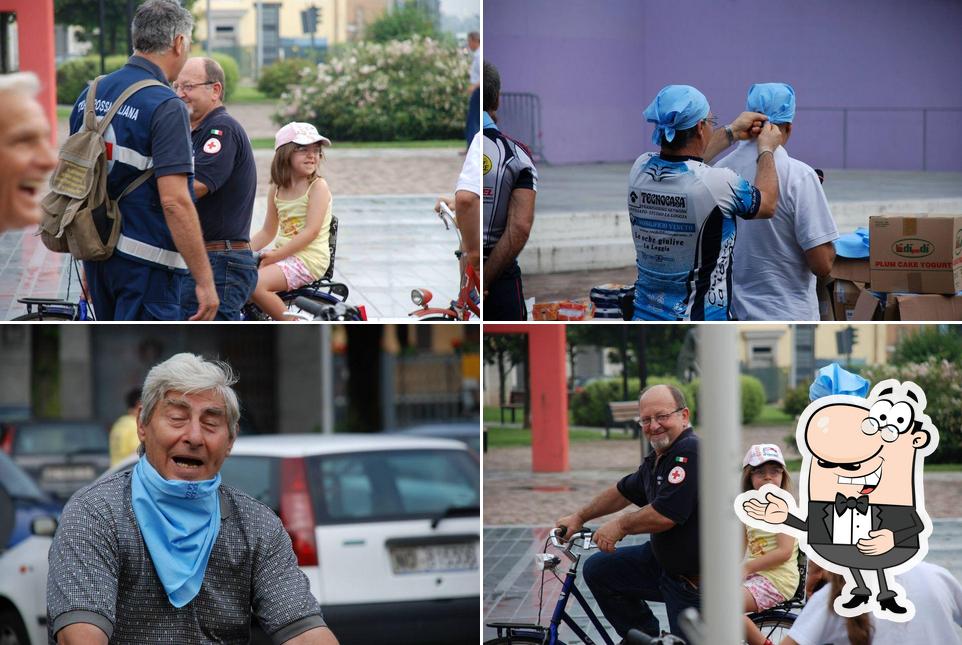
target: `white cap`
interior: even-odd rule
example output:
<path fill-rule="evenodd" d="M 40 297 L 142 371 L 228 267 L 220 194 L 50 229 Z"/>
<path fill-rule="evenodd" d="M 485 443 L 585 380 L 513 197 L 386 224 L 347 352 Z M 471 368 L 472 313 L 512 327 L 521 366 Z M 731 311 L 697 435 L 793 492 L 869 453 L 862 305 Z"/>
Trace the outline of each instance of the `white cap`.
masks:
<path fill-rule="evenodd" d="M 771 461 L 777 462 L 784 467 L 786 466 L 782 453 L 778 446 L 774 444 L 756 444 L 750 447 L 743 460 L 743 467 L 746 466 L 756 467 L 764 463 Z"/>
<path fill-rule="evenodd" d="M 291 122 L 282 127 L 275 136 L 275 151 L 281 146 L 292 142 L 301 145 L 307 145 L 318 142 L 324 145 L 331 146 L 331 141 L 320 134 L 314 125 L 308 123 L 296 122 Z"/>

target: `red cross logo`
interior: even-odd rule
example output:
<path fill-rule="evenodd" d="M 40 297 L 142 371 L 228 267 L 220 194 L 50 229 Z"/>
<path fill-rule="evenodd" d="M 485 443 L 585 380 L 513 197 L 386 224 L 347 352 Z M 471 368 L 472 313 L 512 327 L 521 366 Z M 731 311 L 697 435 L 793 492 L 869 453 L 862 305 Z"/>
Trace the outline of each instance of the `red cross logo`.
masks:
<path fill-rule="evenodd" d="M 204 151 L 210 154 L 215 154 L 220 151 L 221 147 L 220 141 L 214 138 L 209 138 L 205 143 L 203 147 Z"/>
<path fill-rule="evenodd" d="M 686 474 L 684 468 L 677 466 L 671 470 L 668 476 L 668 479 L 671 484 L 678 484 L 684 481 Z"/>

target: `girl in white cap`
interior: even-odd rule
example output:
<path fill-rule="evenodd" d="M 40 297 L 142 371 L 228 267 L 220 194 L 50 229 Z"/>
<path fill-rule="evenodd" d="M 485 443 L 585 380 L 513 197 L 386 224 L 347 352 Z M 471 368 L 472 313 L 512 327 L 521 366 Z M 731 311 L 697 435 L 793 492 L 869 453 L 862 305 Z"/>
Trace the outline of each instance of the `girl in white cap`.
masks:
<path fill-rule="evenodd" d="M 744 563 L 745 580 L 743 588 L 745 612 L 750 613 L 766 610 L 792 597 L 797 589 L 799 582 L 797 541 L 789 535 L 764 531 L 745 525 L 746 559 Z M 790 492 L 791 481 L 780 448 L 773 444 L 754 444 L 748 451 L 743 461 L 742 491 L 757 490 L 770 483 Z M 744 621 L 748 645 L 773 645 L 745 615 Z"/>
<path fill-rule="evenodd" d="M 257 283 L 252 301 L 274 320 L 285 320 L 285 305 L 275 292 L 295 289 L 311 283 L 323 276 L 330 264 L 329 235 L 332 212 L 332 195 L 326 182 L 318 173 L 320 162 L 323 158 L 323 147 L 331 144 L 330 140 L 320 134 L 312 124 L 293 122 L 282 127 L 275 136 L 275 154 L 272 162 L 267 214 L 262 229 L 252 237 L 251 246 L 262 253 Z M 273 247 L 267 248 L 273 240 Z"/>

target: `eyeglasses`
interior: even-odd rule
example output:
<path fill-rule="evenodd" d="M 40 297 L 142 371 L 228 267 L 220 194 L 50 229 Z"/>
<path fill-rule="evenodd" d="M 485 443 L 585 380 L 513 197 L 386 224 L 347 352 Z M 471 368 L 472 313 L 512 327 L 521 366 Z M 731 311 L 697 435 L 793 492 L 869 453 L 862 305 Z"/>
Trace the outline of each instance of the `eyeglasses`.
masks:
<path fill-rule="evenodd" d="M 717 127 L 718 125 L 718 120 L 717 116 L 711 115 L 702 120 L 705 121 L 712 125 L 712 127 Z"/>
<path fill-rule="evenodd" d="M 663 425 L 672 415 L 685 409 L 684 407 L 680 407 L 668 413 L 659 414 L 653 417 L 646 417 L 639 419 L 638 424 L 641 428 L 646 428 L 650 426 L 653 420 L 657 421 L 659 425 Z"/>
<path fill-rule="evenodd" d="M 190 93 L 194 89 L 200 86 L 211 85 L 217 83 L 217 81 L 209 81 L 201 83 L 176 83 L 176 82 L 172 84 L 172 89 L 176 92 L 182 91 L 186 93 Z"/>

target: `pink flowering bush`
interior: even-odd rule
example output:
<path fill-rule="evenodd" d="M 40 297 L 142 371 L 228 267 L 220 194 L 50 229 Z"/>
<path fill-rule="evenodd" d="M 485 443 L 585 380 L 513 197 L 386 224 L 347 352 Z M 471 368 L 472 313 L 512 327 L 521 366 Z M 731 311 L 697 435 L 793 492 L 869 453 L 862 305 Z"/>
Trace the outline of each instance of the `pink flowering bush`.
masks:
<path fill-rule="evenodd" d="M 957 363 L 931 358 L 923 362 L 900 365 L 881 365 L 862 369 L 862 375 L 874 385 L 882 380 L 893 378 L 903 381 L 910 380 L 919 385 L 926 394 L 927 404 L 925 411 L 931 418 L 939 433 L 939 444 L 936 452 L 926 460 L 944 463 L 949 462 L 958 463 L 962 462 L 962 367 Z"/>
<path fill-rule="evenodd" d="M 279 108 L 273 118 L 278 125 L 295 120 L 313 123 L 324 134 L 335 140 L 414 140 L 462 137 L 467 101 L 466 91 L 470 59 L 453 45 L 417 36 L 409 40 L 378 43 L 362 42 L 332 54 L 326 62 L 302 71 L 299 82 L 282 95 Z"/>

